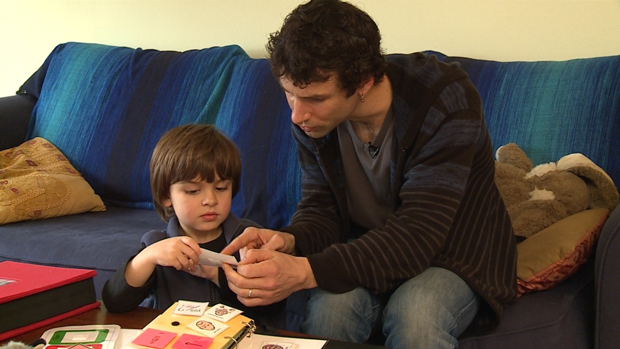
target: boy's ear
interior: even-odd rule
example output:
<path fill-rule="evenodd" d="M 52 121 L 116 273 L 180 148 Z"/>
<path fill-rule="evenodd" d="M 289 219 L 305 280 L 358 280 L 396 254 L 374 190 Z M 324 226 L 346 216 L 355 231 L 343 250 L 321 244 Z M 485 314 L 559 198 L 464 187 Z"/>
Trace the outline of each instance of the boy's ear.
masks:
<path fill-rule="evenodd" d="M 161 203 L 163 207 L 171 207 L 172 205 L 171 199 L 167 198 L 161 200 Z"/>

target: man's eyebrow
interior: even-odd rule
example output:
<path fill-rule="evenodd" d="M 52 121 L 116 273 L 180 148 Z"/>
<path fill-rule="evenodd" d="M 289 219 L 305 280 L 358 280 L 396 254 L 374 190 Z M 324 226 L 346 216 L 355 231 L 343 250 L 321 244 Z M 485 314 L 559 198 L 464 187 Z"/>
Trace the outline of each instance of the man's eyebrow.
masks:
<path fill-rule="evenodd" d="M 315 95 L 311 95 L 302 97 L 300 98 L 311 99 L 325 99 L 331 96 L 330 94 L 313 94 Z"/>
<path fill-rule="evenodd" d="M 328 93 L 325 94 L 314 94 L 305 96 L 301 96 L 298 98 L 307 99 L 323 99 L 328 98 L 332 95 Z M 282 85 L 280 85 L 282 89 L 285 93 L 290 93 L 289 91 L 285 89 Z"/>

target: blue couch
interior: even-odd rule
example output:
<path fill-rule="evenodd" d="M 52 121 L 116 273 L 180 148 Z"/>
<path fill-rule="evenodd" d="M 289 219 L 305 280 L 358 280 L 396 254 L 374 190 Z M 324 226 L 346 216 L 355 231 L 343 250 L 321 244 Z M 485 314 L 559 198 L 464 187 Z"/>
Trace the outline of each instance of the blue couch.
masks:
<path fill-rule="evenodd" d="M 95 282 L 99 298 L 103 284 L 126 259 L 137 251 L 141 235 L 148 230 L 165 226 L 152 208 L 148 174 L 150 154 L 158 138 L 171 127 L 188 123 L 212 123 L 235 141 L 242 152 L 243 168 L 241 188 L 233 203 L 232 212 L 274 230 L 287 224 L 300 197 L 300 176 L 295 145 L 290 134 L 290 110 L 266 60 L 249 58 L 238 45 L 181 52 L 145 50 L 94 44 L 67 43 L 57 46 L 43 64 L 19 89 L 16 95 L 0 98 L 0 150 L 14 147 L 36 136 L 43 137 L 57 146 L 105 202 L 107 210 L 33 221 L 0 225 L 0 259 L 49 265 L 95 269 L 98 273 Z M 459 62 L 479 89 L 484 104 L 487 124 L 495 147 L 515 141 L 536 164 L 556 160 L 567 154 L 580 152 L 603 168 L 617 184 L 620 180 L 620 56 L 570 60 L 561 62 L 498 62 L 448 56 L 430 51 L 444 61 Z M 506 309 L 501 324 L 493 332 L 482 335 L 464 335 L 460 340 L 461 348 L 521 348 L 525 347 L 558 348 L 620 348 L 620 337 L 615 334 L 620 318 L 620 209 L 615 208 L 603 229 L 596 252 L 576 274 L 552 289 L 523 296 Z M 297 330 L 303 311 L 297 296 L 297 304 L 291 303 L 287 330 Z M 399 59 L 400 55 L 391 54 L 389 60 Z"/>

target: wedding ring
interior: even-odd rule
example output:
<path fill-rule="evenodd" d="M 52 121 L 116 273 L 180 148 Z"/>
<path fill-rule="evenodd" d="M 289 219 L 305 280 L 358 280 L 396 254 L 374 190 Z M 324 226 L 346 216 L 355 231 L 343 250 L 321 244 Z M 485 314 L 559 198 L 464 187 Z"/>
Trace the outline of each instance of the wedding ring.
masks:
<path fill-rule="evenodd" d="M 253 289 L 249 289 L 247 298 L 251 298 L 252 296 Z"/>

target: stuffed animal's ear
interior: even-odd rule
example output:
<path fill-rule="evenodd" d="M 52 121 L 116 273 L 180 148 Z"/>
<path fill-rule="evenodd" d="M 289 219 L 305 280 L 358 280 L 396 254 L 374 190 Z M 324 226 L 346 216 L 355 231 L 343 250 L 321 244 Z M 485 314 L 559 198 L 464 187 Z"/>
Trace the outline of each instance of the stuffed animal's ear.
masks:
<path fill-rule="evenodd" d="M 498 148 L 496 152 L 496 160 L 499 162 L 509 164 L 521 169 L 527 173 L 532 170 L 533 166 L 532 162 L 521 148 L 517 144 L 513 143 L 510 143 L 505 145 Z"/>
<path fill-rule="evenodd" d="M 590 195 L 590 201 L 589 208 L 607 208 L 611 211 L 619 204 L 619 193 L 612 180 L 606 172 L 589 159 L 582 154 L 578 153 L 563 156 L 556 164 L 558 169 L 570 172 L 582 178 L 587 184 Z"/>

